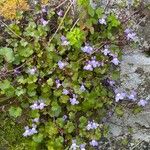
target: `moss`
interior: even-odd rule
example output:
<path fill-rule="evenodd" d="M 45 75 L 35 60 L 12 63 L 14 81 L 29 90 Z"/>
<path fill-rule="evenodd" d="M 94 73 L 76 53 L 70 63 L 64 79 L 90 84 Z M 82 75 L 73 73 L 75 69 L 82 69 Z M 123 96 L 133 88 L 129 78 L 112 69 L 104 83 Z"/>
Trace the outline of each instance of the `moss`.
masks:
<path fill-rule="evenodd" d="M 22 131 L 23 133 L 22 126 L 16 123 L 12 118 L 8 117 L 6 113 L 3 113 L 0 117 L 0 123 L 1 121 L 0 130 L 0 150 L 15 150 L 13 149 L 23 150 L 23 149 L 25 150 L 25 140 L 22 136 Z"/>
<path fill-rule="evenodd" d="M 17 15 L 17 11 L 24 11 L 29 9 L 29 5 L 28 5 L 26 0 L 2 0 L 0 3 L 0 15 L 4 17 L 6 19 L 15 19 Z"/>

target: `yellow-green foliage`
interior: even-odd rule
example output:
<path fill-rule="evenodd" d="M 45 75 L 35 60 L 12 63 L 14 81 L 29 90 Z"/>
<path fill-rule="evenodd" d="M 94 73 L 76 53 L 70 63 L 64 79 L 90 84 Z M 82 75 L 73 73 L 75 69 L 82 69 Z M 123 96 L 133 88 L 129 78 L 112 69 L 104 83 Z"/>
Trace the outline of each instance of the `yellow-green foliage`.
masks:
<path fill-rule="evenodd" d="M 2 0 L 0 3 L 0 15 L 7 19 L 15 19 L 16 17 L 17 11 L 21 11 L 22 10 L 24 11 L 29 9 L 29 6 L 26 0 Z"/>

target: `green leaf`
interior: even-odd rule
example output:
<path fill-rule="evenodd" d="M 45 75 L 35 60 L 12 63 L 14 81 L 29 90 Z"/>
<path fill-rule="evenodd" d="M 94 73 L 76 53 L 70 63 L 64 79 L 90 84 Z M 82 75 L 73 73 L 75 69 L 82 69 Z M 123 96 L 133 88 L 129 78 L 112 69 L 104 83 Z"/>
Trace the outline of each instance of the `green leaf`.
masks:
<path fill-rule="evenodd" d="M 108 16 L 107 21 L 108 21 L 110 26 L 113 27 L 118 27 L 121 23 L 120 22 L 114 14 L 110 14 L 112 15 Z"/>
<path fill-rule="evenodd" d="M 53 116 L 58 117 L 61 112 L 61 108 L 58 104 L 58 103 L 54 101 L 53 103 L 52 101 L 51 108 L 50 113 L 49 111 L 50 116 L 55 117 Z"/>
<path fill-rule="evenodd" d="M 121 106 L 117 106 L 115 110 L 116 114 L 119 116 L 123 116 L 124 112 Z"/>
<path fill-rule="evenodd" d="M 66 129 L 68 133 L 72 133 L 73 132 L 75 128 L 73 123 L 71 122 L 67 122 L 67 125 L 65 125 L 65 129 Z"/>
<path fill-rule="evenodd" d="M 10 117 L 11 116 L 16 118 L 20 116 L 21 116 L 22 112 L 22 109 L 19 107 L 15 107 L 11 106 L 9 110 Z"/>
<path fill-rule="evenodd" d="M 85 34 L 81 29 L 76 27 L 77 28 L 75 28 L 71 31 L 67 33 L 67 39 L 69 40 L 70 44 L 78 48 L 80 48 L 82 44 L 83 43 L 85 38 Z"/>
<path fill-rule="evenodd" d="M 96 9 L 96 13 L 99 19 L 100 18 L 103 16 L 104 10 L 104 9 L 100 7 Z"/>
<path fill-rule="evenodd" d="M 14 54 L 12 49 L 11 48 L 3 47 L 4 48 L 0 48 L 0 55 L 4 57 L 5 60 L 9 63 L 13 62 L 14 60 Z"/>
<path fill-rule="evenodd" d="M 90 5 L 88 8 L 88 14 L 92 17 L 94 17 L 95 11 Z"/>
<path fill-rule="evenodd" d="M 50 86 L 52 86 L 54 82 L 53 82 L 52 78 L 50 78 L 47 80 L 47 84 Z"/>
<path fill-rule="evenodd" d="M 36 143 L 41 143 L 43 139 L 43 134 L 39 133 L 40 134 L 35 135 L 32 137 L 33 141 L 38 142 Z"/>

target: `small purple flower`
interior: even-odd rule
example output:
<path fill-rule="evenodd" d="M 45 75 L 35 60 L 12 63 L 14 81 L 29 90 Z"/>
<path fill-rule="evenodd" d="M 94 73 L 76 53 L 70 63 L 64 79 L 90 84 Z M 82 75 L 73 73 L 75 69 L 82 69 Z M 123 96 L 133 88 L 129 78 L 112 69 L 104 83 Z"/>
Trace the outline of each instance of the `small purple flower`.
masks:
<path fill-rule="evenodd" d="M 102 51 L 105 56 L 106 56 L 111 52 L 106 48 Z"/>
<path fill-rule="evenodd" d="M 123 100 L 125 98 L 126 94 L 127 93 L 122 92 L 121 93 L 117 93 L 115 97 L 115 101 L 118 102 L 119 100 Z"/>
<path fill-rule="evenodd" d="M 83 69 L 86 70 L 93 71 L 93 68 L 91 64 L 87 64 L 86 67 L 85 65 Z"/>
<path fill-rule="evenodd" d="M 112 58 L 114 59 L 110 61 L 115 65 L 117 65 L 121 62 L 117 59 L 119 58 Z"/>
<path fill-rule="evenodd" d="M 39 122 L 39 118 L 36 118 L 32 119 L 32 122 L 38 123 Z"/>
<path fill-rule="evenodd" d="M 108 82 L 110 86 L 114 86 L 115 85 L 115 81 L 108 79 L 107 82 Z"/>
<path fill-rule="evenodd" d="M 88 45 L 87 45 L 83 47 L 81 47 L 81 49 L 82 51 L 89 54 L 92 54 L 94 49 L 92 49 L 94 48 Z"/>
<path fill-rule="evenodd" d="M 70 92 L 66 89 L 63 89 L 63 92 L 61 92 L 65 95 L 68 95 L 69 93 Z"/>
<path fill-rule="evenodd" d="M 42 11 L 43 13 L 47 12 L 46 8 L 44 7 L 42 7 Z"/>
<path fill-rule="evenodd" d="M 40 20 L 44 27 L 45 26 L 47 25 L 49 21 L 47 21 L 42 18 Z"/>
<path fill-rule="evenodd" d="M 65 115 L 62 117 L 64 121 L 68 118 L 67 115 Z"/>
<path fill-rule="evenodd" d="M 57 11 L 57 15 L 61 17 L 62 17 L 64 13 L 63 10 L 59 9 L 61 10 Z"/>
<path fill-rule="evenodd" d="M 100 125 L 97 123 L 93 120 L 94 121 L 88 121 L 88 125 L 86 127 L 87 130 L 96 129 L 98 129 L 96 128 Z"/>
<path fill-rule="evenodd" d="M 90 143 L 90 145 L 94 147 L 97 146 L 98 146 L 98 142 L 96 140 L 92 140 Z"/>
<path fill-rule="evenodd" d="M 37 126 L 33 124 L 31 130 L 27 125 L 25 128 L 25 132 L 23 134 L 24 137 L 30 136 L 37 133 L 37 129 L 36 131 Z"/>
<path fill-rule="evenodd" d="M 67 64 L 63 62 L 60 60 L 59 62 L 58 60 L 58 65 L 60 69 L 63 69 Z"/>
<path fill-rule="evenodd" d="M 80 89 L 82 92 L 86 91 L 86 89 L 84 85 L 82 84 L 80 88 Z"/>
<path fill-rule="evenodd" d="M 81 144 L 80 146 L 80 150 L 87 150 L 85 148 L 86 144 Z"/>
<path fill-rule="evenodd" d="M 37 110 L 36 109 L 42 110 L 46 105 L 43 101 L 44 100 L 37 100 L 39 101 L 35 101 L 33 105 L 32 105 L 29 107 L 33 110 Z"/>
<path fill-rule="evenodd" d="M 62 85 L 62 83 L 61 85 L 60 80 L 56 79 L 55 81 L 57 89 L 58 88 Z"/>
<path fill-rule="evenodd" d="M 127 34 L 131 33 L 132 32 L 133 32 L 131 29 L 127 28 L 124 32 Z"/>
<path fill-rule="evenodd" d="M 134 31 L 133 33 L 133 30 L 132 30 L 128 28 L 128 30 L 127 28 L 124 32 L 126 33 L 127 40 L 130 40 L 136 42 L 138 39 L 137 35 Z"/>
<path fill-rule="evenodd" d="M 88 61 L 86 65 L 85 65 L 83 69 L 86 70 L 93 71 L 94 68 L 98 67 L 103 66 L 103 63 L 96 60 L 96 57 L 92 57 L 92 59 Z"/>
<path fill-rule="evenodd" d="M 61 38 L 62 44 L 60 45 L 66 46 L 70 44 L 70 43 L 65 36 L 61 36 Z"/>
<path fill-rule="evenodd" d="M 130 95 L 127 96 L 129 100 L 131 100 L 135 101 L 136 99 L 137 92 L 136 94 L 136 92 L 132 90 L 130 94 Z"/>
<path fill-rule="evenodd" d="M 37 69 L 38 68 L 34 67 L 32 68 L 27 70 L 27 73 L 31 74 L 29 75 L 34 75 L 36 73 Z"/>
<path fill-rule="evenodd" d="M 70 98 L 70 103 L 73 105 L 75 105 L 79 104 L 79 100 L 78 102 L 77 97 L 75 94 L 73 94 L 73 98 Z"/>
<path fill-rule="evenodd" d="M 94 68 L 98 67 L 102 64 L 100 62 L 95 60 L 96 59 L 91 59 L 93 60 L 89 61 L 89 65 L 90 63 L 93 67 Z"/>
<path fill-rule="evenodd" d="M 138 103 L 138 106 L 143 106 L 144 108 L 145 104 L 146 106 L 148 102 L 145 100 L 141 99 Z"/>
<path fill-rule="evenodd" d="M 102 24 L 106 25 L 106 21 L 105 18 L 101 18 L 100 20 L 99 18 L 99 23 Z"/>
<path fill-rule="evenodd" d="M 80 147 L 76 144 L 76 140 L 72 140 L 72 144 L 70 148 L 70 150 L 78 150 L 76 149 Z"/>

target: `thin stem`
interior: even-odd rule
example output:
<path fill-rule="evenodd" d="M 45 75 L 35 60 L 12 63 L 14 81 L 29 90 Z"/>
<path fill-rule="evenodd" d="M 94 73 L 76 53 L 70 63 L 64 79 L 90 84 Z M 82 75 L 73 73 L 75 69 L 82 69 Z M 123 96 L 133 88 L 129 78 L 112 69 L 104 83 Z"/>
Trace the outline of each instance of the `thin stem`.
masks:
<path fill-rule="evenodd" d="M 73 4 L 72 2 L 67 9 L 67 10 L 64 15 L 57 29 L 49 41 L 50 42 L 51 42 L 61 27 L 63 23 L 66 16 L 70 9 Z"/>

